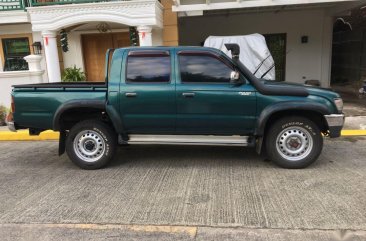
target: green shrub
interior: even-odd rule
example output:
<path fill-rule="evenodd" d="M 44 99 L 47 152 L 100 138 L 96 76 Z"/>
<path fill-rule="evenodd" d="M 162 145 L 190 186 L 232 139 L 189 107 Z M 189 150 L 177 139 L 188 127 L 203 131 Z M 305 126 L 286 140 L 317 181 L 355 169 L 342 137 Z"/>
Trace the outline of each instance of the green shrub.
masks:
<path fill-rule="evenodd" d="M 62 82 L 81 82 L 86 80 L 86 77 L 84 72 L 79 68 L 77 68 L 74 64 L 74 67 L 67 68 L 63 71 L 62 76 Z"/>
<path fill-rule="evenodd" d="M 5 107 L 1 105 L 0 106 L 0 126 L 4 126 L 6 124 L 5 122 L 6 116 L 8 112 L 8 109 Z"/>

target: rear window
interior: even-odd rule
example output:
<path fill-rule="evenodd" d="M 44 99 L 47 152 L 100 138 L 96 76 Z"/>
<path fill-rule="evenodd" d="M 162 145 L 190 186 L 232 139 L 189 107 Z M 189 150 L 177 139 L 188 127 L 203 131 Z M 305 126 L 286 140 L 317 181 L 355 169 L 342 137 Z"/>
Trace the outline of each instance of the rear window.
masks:
<path fill-rule="evenodd" d="M 170 81 L 170 55 L 158 56 L 146 56 L 140 55 L 142 56 L 128 56 L 127 62 L 127 66 L 126 83 L 167 83 Z"/>

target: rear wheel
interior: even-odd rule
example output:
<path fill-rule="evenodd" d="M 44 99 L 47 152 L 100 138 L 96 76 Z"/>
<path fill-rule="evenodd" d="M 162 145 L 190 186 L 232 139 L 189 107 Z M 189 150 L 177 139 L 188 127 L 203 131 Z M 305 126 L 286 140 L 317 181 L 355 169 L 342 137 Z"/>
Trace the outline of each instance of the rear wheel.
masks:
<path fill-rule="evenodd" d="M 102 167 L 106 165 L 113 157 L 116 149 L 117 141 L 116 135 L 112 129 L 106 124 L 98 120 L 87 120 L 76 124 L 70 131 L 66 141 L 66 151 L 71 161 L 81 168 L 86 169 L 97 169 Z"/>
<path fill-rule="evenodd" d="M 272 125 L 267 133 L 266 140 L 266 148 L 269 159 L 276 163 L 278 165 L 285 168 L 304 168 L 316 161 L 321 152 L 323 145 L 323 138 L 319 129 L 311 120 L 301 117 L 290 117 L 281 119 Z"/>

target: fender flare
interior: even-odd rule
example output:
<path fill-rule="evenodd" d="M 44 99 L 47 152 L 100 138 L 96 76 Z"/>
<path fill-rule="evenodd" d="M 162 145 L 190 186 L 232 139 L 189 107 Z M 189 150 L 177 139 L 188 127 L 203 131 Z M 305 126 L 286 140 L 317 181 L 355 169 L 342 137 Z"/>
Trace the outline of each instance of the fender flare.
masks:
<path fill-rule="evenodd" d="M 110 118 L 115 129 L 118 134 L 121 134 L 123 140 L 127 141 L 128 139 L 128 135 L 125 131 L 125 130 L 121 116 L 117 111 L 112 105 L 107 104 L 106 107 L 106 111 L 109 117 Z"/>
<path fill-rule="evenodd" d="M 123 139 L 128 139 L 127 135 L 124 130 L 122 121 L 120 116 L 116 110 L 111 106 L 107 104 L 105 100 L 75 100 L 66 102 L 60 106 L 58 108 L 55 113 L 53 120 L 53 129 L 56 131 L 60 131 L 59 148 L 59 155 L 62 155 L 65 151 L 65 143 L 67 136 L 66 131 L 61 129 L 60 123 L 60 119 L 63 113 L 69 110 L 77 108 L 92 108 L 103 111 L 106 111 L 117 133 L 121 134 Z"/>
<path fill-rule="evenodd" d="M 280 102 L 266 107 L 261 113 L 257 120 L 256 128 L 255 133 L 256 136 L 263 136 L 266 125 L 269 118 L 274 114 L 281 111 L 289 111 L 293 110 L 298 111 L 311 111 L 319 113 L 321 115 L 326 115 L 330 114 L 330 111 L 322 104 L 310 102 L 290 101 L 286 101 L 284 102 Z"/>
<path fill-rule="evenodd" d="M 63 113 L 64 113 L 69 110 L 77 108 L 92 108 L 100 110 L 105 110 L 105 100 L 71 100 L 73 101 L 68 101 L 59 106 L 56 111 L 54 115 L 53 122 L 53 130 L 58 131 L 60 131 L 60 119 Z"/>

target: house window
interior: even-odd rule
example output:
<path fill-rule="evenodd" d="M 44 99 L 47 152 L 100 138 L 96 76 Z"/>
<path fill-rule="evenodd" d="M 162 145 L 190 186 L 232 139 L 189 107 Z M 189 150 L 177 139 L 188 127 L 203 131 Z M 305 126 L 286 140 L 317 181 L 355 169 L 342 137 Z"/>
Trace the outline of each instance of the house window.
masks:
<path fill-rule="evenodd" d="M 28 70 L 28 64 L 23 58 L 31 53 L 30 51 L 29 40 L 27 37 L 22 37 L 20 38 L 3 38 L 2 41 L 3 50 L 4 58 L 4 71 L 13 71 Z"/>

